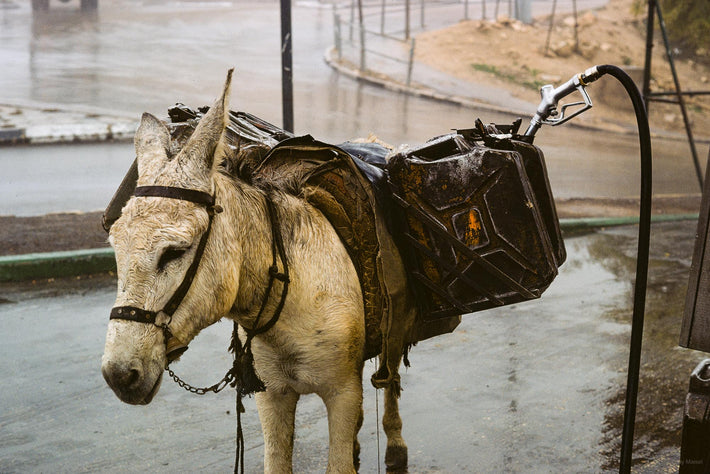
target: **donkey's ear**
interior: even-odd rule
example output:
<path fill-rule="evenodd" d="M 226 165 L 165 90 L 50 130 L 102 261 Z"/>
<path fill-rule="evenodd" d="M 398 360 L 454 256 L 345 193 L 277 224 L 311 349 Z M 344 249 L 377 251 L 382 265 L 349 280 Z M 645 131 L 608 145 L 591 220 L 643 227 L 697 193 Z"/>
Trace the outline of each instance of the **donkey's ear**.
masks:
<path fill-rule="evenodd" d="M 179 154 L 178 159 L 187 164 L 196 165 L 199 169 L 211 171 L 214 165 L 215 150 L 220 142 L 227 123 L 229 119 L 229 101 L 231 81 L 233 70 L 231 68 L 228 72 L 222 95 L 199 121 L 198 125 L 190 138 Z"/>
<path fill-rule="evenodd" d="M 170 141 L 170 133 L 165 124 L 150 113 L 144 113 L 141 118 L 141 122 L 135 134 L 134 143 L 137 155 L 147 153 L 164 152 L 167 156 L 167 151 Z"/>
<path fill-rule="evenodd" d="M 165 124 L 154 116 L 148 113 L 144 113 L 142 117 L 141 122 L 134 136 L 134 143 L 139 166 L 139 175 L 142 175 L 141 170 L 146 168 L 149 162 L 153 162 L 156 160 L 166 160 L 168 156 L 168 150 L 170 142 L 170 133 Z"/>

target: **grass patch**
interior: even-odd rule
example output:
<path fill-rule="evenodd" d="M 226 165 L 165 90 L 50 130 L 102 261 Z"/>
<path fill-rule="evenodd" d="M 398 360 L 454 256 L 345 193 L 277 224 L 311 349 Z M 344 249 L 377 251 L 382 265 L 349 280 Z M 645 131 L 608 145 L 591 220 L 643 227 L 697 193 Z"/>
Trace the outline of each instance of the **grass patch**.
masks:
<path fill-rule="evenodd" d="M 537 71 L 534 70 L 530 71 L 533 79 L 524 79 L 514 74 L 502 71 L 493 65 L 477 63 L 473 63 L 472 66 L 474 70 L 490 74 L 500 79 L 513 83 L 518 84 L 530 89 L 537 90 L 545 83 L 537 79 Z"/>

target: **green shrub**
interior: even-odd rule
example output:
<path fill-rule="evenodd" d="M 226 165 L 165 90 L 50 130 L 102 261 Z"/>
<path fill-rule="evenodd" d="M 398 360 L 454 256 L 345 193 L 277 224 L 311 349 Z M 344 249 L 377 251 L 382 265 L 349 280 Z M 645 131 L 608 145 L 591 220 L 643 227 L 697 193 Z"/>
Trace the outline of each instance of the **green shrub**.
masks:
<path fill-rule="evenodd" d="M 694 57 L 705 62 L 710 62 L 710 0 L 659 0 L 669 38 L 674 48 L 678 48 L 684 57 Z M 635 5 L 637 11 L 646 14 L 648 1 L 638 0 Z"/>

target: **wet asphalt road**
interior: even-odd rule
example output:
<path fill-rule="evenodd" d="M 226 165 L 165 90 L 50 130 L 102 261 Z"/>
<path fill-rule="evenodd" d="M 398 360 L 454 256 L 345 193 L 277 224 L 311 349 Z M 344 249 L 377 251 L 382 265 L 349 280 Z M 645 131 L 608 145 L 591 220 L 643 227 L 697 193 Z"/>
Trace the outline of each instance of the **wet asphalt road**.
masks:
<path fill-rule="evenodd" d="M 402 413 L 412 473 L 505 472 L 612 472 L 618 458 L 623 406 L 635 248 L 635 227 L 627 227 L 566 239 L 569 256 L 556 280 L 541 299 L 466 316 L 455 333 L 420 343 L 411 353 L 412 368 L 403 371 Z M 0 376 L 6 385 L 0 393 L 0 472 L 231 472 L 234 452 L 234 398 L 230 392 L 202 397 L 193 396 L 166 379 L 156 399 L 146 407 L 128 406 L 117 400 L 100 375 L 100 360 L 113 290 L 111 277 L 36 285 L 3 286 L 0 316 L 4 329 L 0 333 Z M 689 374 L 703 355 L 676 347 L 695 227 L 693 222 L 654 225 L 647 319 L 635 455 L 637 472 L 672 472 L 678 467 L 681 415 Z M 219 323 L 199 335 L 175 370 L 195 385 L 212 385 L 231 364 L 226 349 L 232 325 Z M 324 406 L 317 397 L 307 396 L 301 399 L 297 416 L 295 472 L 323 472 L 327 454 L 327 432 Z M 365 370 L 365 422 L 359 438 L 363 446 L 361 473 L 377 472 L 378 458 L 383 462 L 384 434 L 380 433 L 381 452 L 377 451 L 376 394 L 367 381 L 375 366 L 368 361 Z M 262 440 L 254 403 L 250 398 L 244 420 L 247 472 L 262 470 Z"/>

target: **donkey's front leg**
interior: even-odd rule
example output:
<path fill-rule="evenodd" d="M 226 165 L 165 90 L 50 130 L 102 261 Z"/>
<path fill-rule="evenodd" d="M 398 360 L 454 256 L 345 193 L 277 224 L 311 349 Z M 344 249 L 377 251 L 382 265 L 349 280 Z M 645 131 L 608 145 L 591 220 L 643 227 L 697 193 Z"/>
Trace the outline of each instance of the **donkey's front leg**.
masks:
<path fill-rule="evenodd" d="M 299 398 L 299 394 L 290 388 L 285 387 L 281 389 L 268 389 L 255 395 L 256 403 L 262 427 L 264 439 L 264 472 L 277 474 L 292 473 L 292 461 L 296 404 Z"/>
<path fill-rule="evenodd" d="M 327 474 L 355 473 L 354 460 L 354 444 L 357 434 L 359 421 L 362 414 L 362 378 L 353 378 L 347 383 L 337 387 L 333 387 L 329 392 L 321 395 L 327 408 L 329 432 L 329 450 Z"/>

